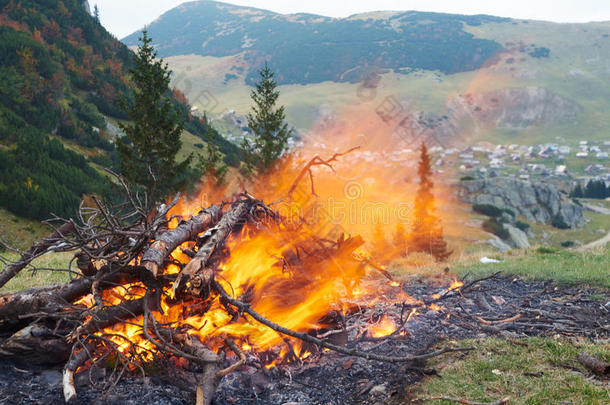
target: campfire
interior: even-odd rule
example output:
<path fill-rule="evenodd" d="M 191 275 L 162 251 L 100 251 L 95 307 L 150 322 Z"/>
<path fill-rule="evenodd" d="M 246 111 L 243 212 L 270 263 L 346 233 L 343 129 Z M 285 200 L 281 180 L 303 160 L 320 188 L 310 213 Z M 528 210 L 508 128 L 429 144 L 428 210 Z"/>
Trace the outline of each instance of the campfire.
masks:
<path fill-rule="evenodd" d="M 77 219 L 54 219 L 55 233 L 34 246 L 2 274 L 11 277 L 36 257 L 50 251 L 76 251 L 72 282 L 0 296 L 0 323 L 16 331 L 2 346 L 0 356 L 44 363 L 65 362 L 63 387 L 66 402 L 76 399 L 75 374 L 101 367 L 111 368 L 113 381 L 128 373 L 143 373 L 163 364 L 173 367 L 198 367 L 197 403 L 210 404 L 220 380 L 252 360 L 266 368 L 315 359 L 330 351 L 378 362 L 409 364 L 451 351 L 469 350 L 462 348 L 449 348 L 423 353 L 381 354 L 357 349 L 347 341 L 349 336 L 374 339 L 386 337 L 407 338 L 406 324 L 421 310 L 440 311 L 438 303 L 463 285 L 456 281 L 441 293 L 424 300 L 411 298 L 367 249 L 364 239 L 325 219 L 317 209 L 313 170 L 317 165 L 329 168 L 345 154 L 337 154 L 326 160 L 316 156 L 302 167 L 288 172 L 294 180 L 277 185 L 273 192 L 282 198 L 268 203 L 244 191 L 227 197 L 221 189 L 215 203 L 204 207 L 178 197 L 156 208 L 152 214 L 143 210 L 140 196 L 132 194 L 126 184 L 127 203 L 112 207 L 94 198 L 92 206 L 81 208 Z M 401 311 L 374 315 L 363 323 L 349 320 L 380 301 Z"/>

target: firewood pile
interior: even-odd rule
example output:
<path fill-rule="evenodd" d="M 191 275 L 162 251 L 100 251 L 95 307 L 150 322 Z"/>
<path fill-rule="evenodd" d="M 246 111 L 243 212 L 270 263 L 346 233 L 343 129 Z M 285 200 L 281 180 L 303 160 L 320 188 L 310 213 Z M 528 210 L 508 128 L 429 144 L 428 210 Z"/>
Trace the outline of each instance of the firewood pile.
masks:
<path fill-rule="evenodd" d="M 50 220 L 54 233 L 36 244 L 17 261 L 5 267 L 0 277 L 0 288 L 34 259 L 48 252 L 76 252 L 69 271 L 73 279 L 69 283 L 39 287 L 0 296 L 0 328 L 7 337 L 0 341 L 0 360 L 17 359 L 31 363 L 64 364 L 62 384 L 65 402 L 76 401 L 75 374 L 100 367 L 111 370 L 107 387 L 112 387 L 123 375 L 135 373 L 146 375 L 152 364 L 197 365 L 196 395 L 198 404 L 210 404 L 222 378 L 243 367 L 254 352 L 265 365 L 298 360 L 314 354 L 330 351 L 371 361 L 407 365 L 449 352 L 468 350 L 463 348 L 448 348 L 417 354 L 364 352 L 333 338 L 345 315 L 361 309 L 367 297 L 360 292 L 360 281 L 372 263 L 359 251 L 364 242 L 360 237 L 341 234 L 321 237 L 312 232 L 307 220 L 288 221 L 268 205 L 245 192 L 235 195 L 227 202 L 206 207 L 194 216 L 170 215 L 180 197 L 149 212 L 138 194 L 132 194 L 126 186 L 126 202 L 115 206 L 94 199 L 93 207 L 82 206 L 76 218 Z M 310 171 L 312 164 L 329 164 L 318 158 L 305 168 L 298 180 Z M 382 273 L 387 284 L 392 279 L 380 266 L 371 266 Z M 400 322 L 406 322 L 409 311 L 403 311 Z"/>

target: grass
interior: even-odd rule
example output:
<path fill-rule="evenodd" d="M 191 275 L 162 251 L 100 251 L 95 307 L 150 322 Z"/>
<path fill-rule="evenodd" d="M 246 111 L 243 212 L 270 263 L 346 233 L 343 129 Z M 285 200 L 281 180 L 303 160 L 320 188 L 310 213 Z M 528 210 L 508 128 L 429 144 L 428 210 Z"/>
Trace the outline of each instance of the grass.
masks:
<path fill-rule="evenodd" d="M 610 346 L 581 340 L 572 340 L 545 338 L 527 338 L 518 345 L 505 340 L 494 339 L 460 341 L 460 346 L 475 346 L 475 350 L 461 357 L 449 356 L 432 360 L 429 365 L 438 370 L 442 378 L 428 377 L 410 393 L 419 398 L 428 398 L 438 396 L 448 396 L 473 401 L 490 401 L 510 397 L 510 403 L 535 405 L 568 403 L 593 405 L 610 403 L 610 387 L 602 382 L 594 379 L 588 379 L 588 372 L 576 360 L 579 353 L 584 351 L 603 360 L 610 361 Z M 452 404 L 452 402 L 436 400 L 425 403 L 436 404 Z"/>
<path fill-rule="evenodd" d="M 605 248 L 582 253 L 573 251 L 549 249 L 549 251 L 533 249 L 505 254 L 496 254 L 492 257 L 502 260 L 501 263 L 484 264 L 480 263 L 476 254 L 467 260 L 454 263 L 452 270 L 456 272 L 461 276 L 468 274 L 472 277 L 481 277 L 495 273 L 499 271 L 508 275 L 518 275 L 531 280 L 554 280 L 561 284 L 588 284 L 600 287 L 610 288 L 610 249 Z"/>
<path fill-rule="evenodd" d="M 69 273 L 63 271 L 58 271 L 40 270 L 34 273 L 26 268 L 4 286 L 0 290 L 0 294 L 9 293 L 34 287 L 66 282 L 70 280 Z M 53 253 L 45 255 L 35 260 L 31 265 L 41 269 L 67 269 L 74 255 L 75 254 L 67 252 L 68 253 Z M 18 254 L 5 252 L 0 255 L 4 262 L 12 262 L 18 260 Z"/>
<path fill-rule="evenodd" d="M 38 221 L 23 218 L 15 215 L 3 208 L 0 208 L 0 241 L 5 243 L 14 248 L 21 249 L 26 249 L 30 247 L 32 243 L 51 233 L 52 229 L 42 224 Z M 1 246 L 0 251 L 1 254 Z"/>

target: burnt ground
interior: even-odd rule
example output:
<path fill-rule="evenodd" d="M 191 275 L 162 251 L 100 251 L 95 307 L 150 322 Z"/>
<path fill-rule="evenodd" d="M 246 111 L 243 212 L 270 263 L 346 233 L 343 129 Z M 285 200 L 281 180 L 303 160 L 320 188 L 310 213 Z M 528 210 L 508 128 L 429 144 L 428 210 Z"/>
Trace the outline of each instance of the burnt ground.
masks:
<path fill-rule="evenodd" d="M 358 333 L 358 326 L 377 321 L 386 311 L 396 322 L 409 311 L 400 305 L 377 304 L 349 316 L 344 325 L 348 332 L 332 335 L 336 342 L 348 340 L 347 346 L 390 356 L 422 353 L 463 338 L 497 336 L 511 339 L 532 336 L 577 336 L 599 339 L 610 339 L 610 291 L 583 286 L 562 288 L 553 282 L 526 282 L 518 278 L 494 277 L 443 295 L 438 303 L 443 309 L 439 312 L 420 306 L 417 314 L 404 327 L 405 333 L 375 340 Z M 246 366 L 224 378 L 219 385 L 214 404 L 319 404 L 324 405 L 400 403 L 407 388 L 421 379 L 423 373 L 435 372 L 425 368 L 425 364 L 398 365 L 371 361 L 322 351 L 301 362 L 265 369 L 258 358 L 250 355 Z M 88 372 L 77 377 L 78 404 L 194 404 L 193 374 L 186 372 L 176 374 L 167 368 L 146 378 L 131 376 L 123 379 L 109 391 L 90 387 Z M 60 368 L 44 368 L 19 364 L 0 363 L 0 404 L 63 404 Z M 403 287 L 404 292 L 417 299 L 428 299 L 432 294 L 444 292 L 443 288 L 428 280 L 413 280 Z M 94 370 L 92 381 L 104 381 L 105 370 Z M 469 354 L 455 352 L 444 356 L 465 356 Z"/>

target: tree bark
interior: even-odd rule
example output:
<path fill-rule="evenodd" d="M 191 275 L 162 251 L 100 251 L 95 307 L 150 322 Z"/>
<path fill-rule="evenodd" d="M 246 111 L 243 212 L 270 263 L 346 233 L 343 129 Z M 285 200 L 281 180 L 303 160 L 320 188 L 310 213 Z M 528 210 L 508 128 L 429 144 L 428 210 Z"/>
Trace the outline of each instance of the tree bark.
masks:
<path fill-rule="evenodd" d="M 233 206 L 232 210 L 224 214 L 216 226 L 208 230 L 207 235 L 208 239 L 200 248 L 194 258 L 183 268 L 174 284 L 173 289 L 176 296 L 187 287 L 187 291 L 191 294 L 197 296 L 203 296 L 209 293 L 214 274 L 212 270 L 207 267 L 209 261 L 216 249 L 223 245 L 233 229 L 239 225 L 245 223 L 248 214 L 254 200 L 245 200 L 237 203 Z"/>
<path fill-rule="evenodd" d="M 218 221 L 221 215 L 220 207 L 214 206 L 202 211 L 196 216 L 187 221 L 183 221 L 174 229 L 164 233 L 154 242 L 142 256 L 142 265 L 150 271 L 157 277 L 165 259 L 179 246 L 186 241 L 195 240 L 198 234 L 209 228 Z"/>

